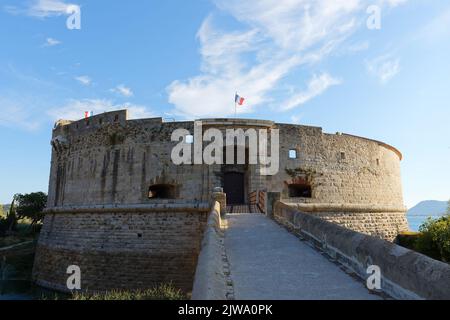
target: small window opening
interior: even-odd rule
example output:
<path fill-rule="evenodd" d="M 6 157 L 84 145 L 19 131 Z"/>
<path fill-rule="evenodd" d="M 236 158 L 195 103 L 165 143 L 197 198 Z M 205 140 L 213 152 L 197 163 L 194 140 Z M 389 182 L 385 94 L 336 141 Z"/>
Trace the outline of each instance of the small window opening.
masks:
<path fill-rule="evenodd" d="M 175 197 L 175 186 L 171 185 L 159 184 L 157 185 L 153 185 L 149 188 L 148 197 L 150 199 L 174 199 Z"/>
<path fill-rule="evenodd" d="M 312 198 L 312 189 L 310 185 L 305 183 L 306 184 L 293 184 L 289 185 L 289 197 L 294 198 Z"/>
<path fill-rule="evenodd" d="M 116 122 L 118 122 L 119 118 L 119 115 L 115 115 L 114 120 Z"/>
<path fill-rule="evenodd" d="M 103 119 L 101 117 L 99 120 L 99 121 L 100 126 L 103 122 Z"/>
<path fill-rule="evenodd" d="M 193 144 L 194 142 L 194 136 L 192 135 L 189 135 L 185 136 L 185 142 L 188 144 Z"/>
<path fill-rule="evenodd" d="M 346 155 L 345 152 L 341 152 L 340 157 L 341 155 L 341 160 L 345 160 L 346 159 Z"/>
<path fill-rule="evenodd" d="M 297 150 L 293 149 L 292 149 L 290 150 L 289 151 L 289 158 L 292 159 L 297 159 Z"/>
<path fill-rule="evenodd" d="M 380 159 L 376 159 L 376 162 L 379 167 L 380 164 Z"/>

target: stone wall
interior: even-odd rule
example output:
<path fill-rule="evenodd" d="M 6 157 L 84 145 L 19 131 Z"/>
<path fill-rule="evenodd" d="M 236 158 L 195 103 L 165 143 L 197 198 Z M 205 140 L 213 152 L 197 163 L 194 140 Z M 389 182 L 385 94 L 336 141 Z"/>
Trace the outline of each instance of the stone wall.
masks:
<path fill-rule="evenodd" d="M 81 280 L 82 290 L 101 291 L 116 289 L 132 289 L 147 288 L 163 283 L 172 283 L 186 292 L 190 292 L 197 263 L 198 256 L 209 209 L 207 204 L 192 205 L 174 204 L 160 205 L 73 207 L 55 208 L 48 210 L 38 242 L 33 272 L 33 277 L 39 285 L 58 290 L 66 291 L 67 267 L 71 265 L 78 265 L 81 269 Z"/>
<path fill-rule="evenodd" d="M 339 134 L 324 134 L 321 128 L 282 124 L 276 126 L 280 129 L 280 171 L 278 175 L 267 178 L 266 189 L 271 192 L 281 192 L 283 199 L 289 198 L 288 191 L 288 184 L 295 182 L 296 178 L 287 173 L 286 169 L 290 170 L 301 168 L 309 174 L 298 177 L 308 179 L 312 186 L 312 198 L 289 199 L 290 202 L 343 204 L 372 204 L 389 206 L 404 207 L 403 200 L 400 170 L 400 162 L 402 155 L 395 149 L 383 143 L 368 139 Z M 291 149 L 297 150 L 297 159 L 289 159 L 288 154 Z"/>
<path fill-rule="evenodd" d="M 337 224 L 352 230 L 366 234 L 375 236 L 392 242 L 397 237 L 399 233 L 409 228 L 405 213 L 404 208 L 398 208 L 390 206 L 368 205 L 344 204 L 340 205 L 313 203 L 307 204 L 287 202 L 287 200 L 282 201 L 303 213 L 307 213 L 314 216 Z"/>
<path fill-rule="evenodd" d="M 121 204 L 154 203 L 148 196 L 149 187 L 153 184 L 170 184 L 176 186 L 176 198 L 186 201 L 209 201 L 212 188 L 223 185 L 223 174 L 221 165 L 174 165 L 171 160 L 171 150 L 178 142 L 171 142 L 171 134 L 176 129 L 183 128 L 194 134 L 194 122 L 163 122 L 161 118 L 138 120 L 127 120 L 125 110 L 98 115 L 85 120 L 58 123 L 53 132 L 53 148 L 48 207 L 74 205 Z M 202 129 L 217 128 L 223 132 L 227 129 L 280 129 L 280 171 L 274 176 L 260 176 L 259 165 L 248 165 L 246 173 L 246 195 L 254 191 L 280 192 L 285 199 L 289 198 L 288 185 L 299 179 L 307 179 L 312 186 L 312 198 L 290 198 L 290 202 L 308 203 L 357 204 L 404 207 L 400 174 L 400 162 L 402 155 L 396 149 L 381 142 L 348 135 L 323 133 L 321 128 L 297 125 L 277 124 L 270 121 L 234 119 L 205 119 Z M 307 175 L 294 176 L 286 170 L 302 169 Z M 297 150 L 297 159 L 289 159 L 288 154 L 291 149 Z"/>
<path fill-rule="evenodd" d="M 195 275 L 192 296 L 192 300 L 226 300 L 229 292 L 227 284 L 227 276 L 225 275 L 226 263 L 226 255 L 224 246 L 222 225 L 221 218 L 221 203 L 215 202 L 212 210 L 209 215 L 207 226 L 203 237 L 202 248 L 199 257 Z"/>
<path fill-rule="evenodd" d="M 450 299 L 450 265 L 430 258 L 387 241 L 350 230 L 329 222 L 299 211 L 291 206 L 279 201 L 274 206 L 274 219 L 286 227 L 318 249 L 322 251 L 332 259 L 362 279 L 368 279 L 367 268 L 372 265 L 380 267 L 382 279 L 381 290 L 390 296 L 397 299 Z"/>

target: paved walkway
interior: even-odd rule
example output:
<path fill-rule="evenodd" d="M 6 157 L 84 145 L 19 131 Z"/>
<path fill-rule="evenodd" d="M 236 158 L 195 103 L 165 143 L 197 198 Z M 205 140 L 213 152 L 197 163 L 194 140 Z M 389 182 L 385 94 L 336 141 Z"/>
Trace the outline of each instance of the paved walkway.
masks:
<path fill-rule="evenodd" d="M 370 294 L 362 282 L 357 281 L 345 273 L 335 264 L 331 262 L 314 249 L 309 246 L 268 218 L 260 214 L 238 214 L 227 216 L 228 228 L 225 234 L 225 243 L 231 268 L 231 277 L 234 283 L 235 299 L 250 300 L 303 300 L 318 299 L 322 300 L 339 299 L 380 299 L 380 297 Z"/>

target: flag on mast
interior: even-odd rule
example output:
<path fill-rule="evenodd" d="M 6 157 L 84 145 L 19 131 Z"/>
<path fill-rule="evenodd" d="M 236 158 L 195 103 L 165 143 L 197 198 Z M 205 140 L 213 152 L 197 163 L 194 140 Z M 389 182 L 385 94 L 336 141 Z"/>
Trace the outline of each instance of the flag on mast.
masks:
<path fill-rule="evenodd" d="M 235 98 L 235 103 L 240 106 L 242 106 L 244 103 L 245 99 L 246 98 L 242 97 L 236 93 Z"/>

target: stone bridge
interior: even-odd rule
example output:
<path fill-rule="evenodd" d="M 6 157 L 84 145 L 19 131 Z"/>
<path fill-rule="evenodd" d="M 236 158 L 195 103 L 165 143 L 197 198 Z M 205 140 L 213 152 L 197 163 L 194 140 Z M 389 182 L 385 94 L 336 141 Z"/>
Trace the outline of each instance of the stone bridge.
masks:
<path fill-rule="evenodd" d="M 223 214 L 224 208 L 219 201 L 224 197 L 216 193 L 217 198 L 209 217 L 197 266 L 192 299 L 284 300 L 335 299 L 377 300 L 382 299 L 450 299 L 450 266 L 399 246 L 393 243 L 353 231 L 304 213 L 293 207 L 280 201 L 274 201 L 269 215 L 258 213 L 243 213 L 240 207 L 237 213 Z M 369 276 L 366 269 L 370 266 L 379 266 L 381 273 L 381 289 L 372 291 L 367 288 L 366 281 Z"/>

